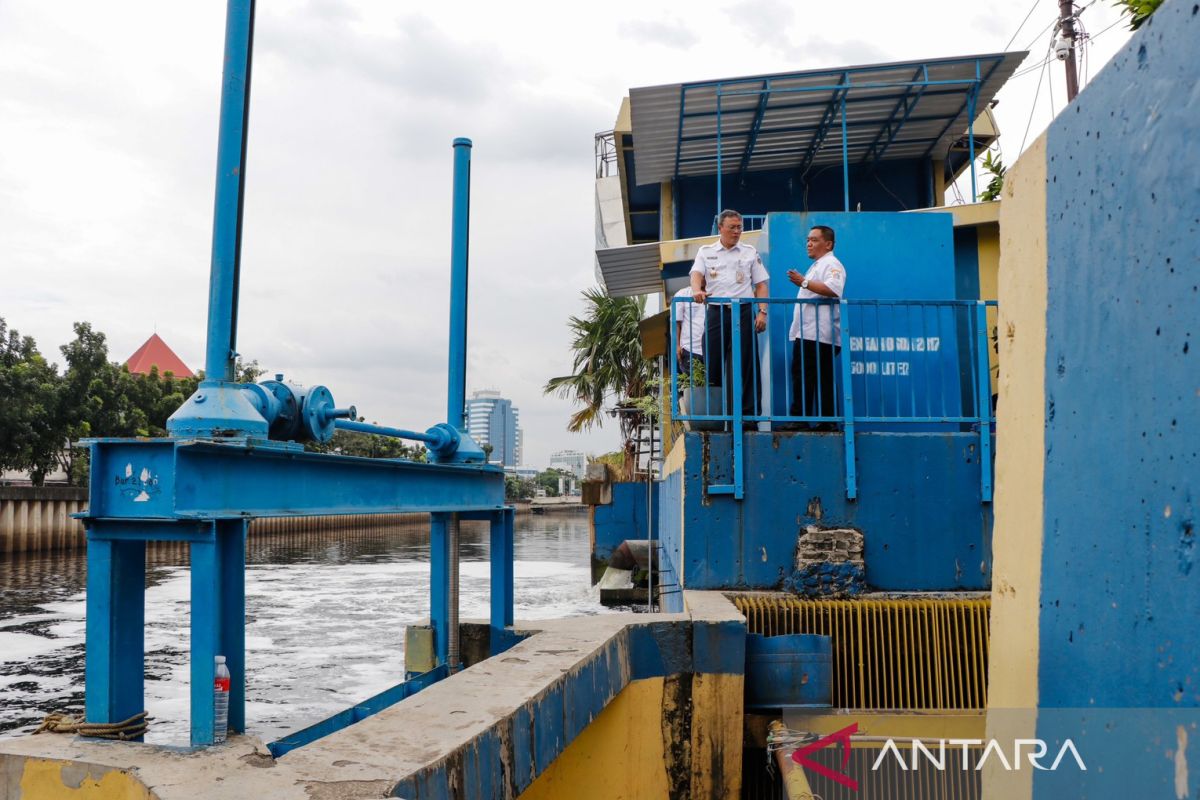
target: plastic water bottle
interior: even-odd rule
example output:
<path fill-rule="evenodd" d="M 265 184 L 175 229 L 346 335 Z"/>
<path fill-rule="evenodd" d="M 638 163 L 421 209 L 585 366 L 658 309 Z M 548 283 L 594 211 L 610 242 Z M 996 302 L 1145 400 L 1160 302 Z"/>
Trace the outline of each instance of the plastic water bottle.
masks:
<path fill-rule="evenodd" d="M 218 654 L 215 658 L 214 700 L 214 743 L 226 742 L 228 726 L 228 712 L 231 681 L 231 676 L 226 664 L 226 657 Z"/>

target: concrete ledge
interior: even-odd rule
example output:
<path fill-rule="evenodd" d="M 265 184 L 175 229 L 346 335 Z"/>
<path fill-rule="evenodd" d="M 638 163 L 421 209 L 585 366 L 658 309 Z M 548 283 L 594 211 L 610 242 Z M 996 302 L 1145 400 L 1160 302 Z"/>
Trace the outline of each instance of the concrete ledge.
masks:
<path fill-rule="evenodd" d="M 524 791 L 633 679 L 692 675 L 709 670 L 728 670 L 739 686 L 744 664 L 730 654 L 744 647 L 745 628 L 735 607 L 720 594 L 688 592 L 686 614 L 625 614 L 547 621 L 517 627 L 538 632 L 502 654 L 482 662 L 374 716 L 276 760 L 271 758 L 262 743 L 249 737 L 234 737 L 226 746 L 191 752 L 127 743 L 113 743 L 43 735 L 0 742 L 0 785 L 6 798 L 33 798 L 31 775 L 46 781 L 49 761 L 59 766 L 61 786 L 67 787 L 81 767 L 98 776 L 116 770 L 131 777 L 122 791 L 96 795 L 102 797 L 206 798 L 253 797 L 257 800 L 280 798 L 512 798 Z M 718 741 L 710 750 L 726 757 Z M 140 785 L 148 794 L 129 794 Z M 735 726 L 740 738 L 740 712 Z"/>

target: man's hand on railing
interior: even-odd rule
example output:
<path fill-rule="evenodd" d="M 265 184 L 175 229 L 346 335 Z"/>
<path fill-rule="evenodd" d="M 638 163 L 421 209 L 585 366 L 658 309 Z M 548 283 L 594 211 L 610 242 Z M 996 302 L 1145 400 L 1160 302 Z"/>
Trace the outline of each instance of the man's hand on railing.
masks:
<path fill-rule="evenodd" d="M 755 331 L 762 334 L 765 330 L 767 325 L 767 314 L 765 310 L 760 310 L 756 315 L 754 323 Z"/>
<path fill-rule="evenodd" d="M 692 296 L 694 302 L 702 304 L 706 302 L 708 295 L 703 289 L 694 289 Z"/>

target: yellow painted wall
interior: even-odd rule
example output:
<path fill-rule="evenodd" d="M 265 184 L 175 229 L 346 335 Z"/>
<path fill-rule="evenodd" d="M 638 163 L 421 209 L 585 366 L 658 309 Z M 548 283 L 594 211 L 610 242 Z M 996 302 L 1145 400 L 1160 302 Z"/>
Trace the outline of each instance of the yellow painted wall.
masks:
<path fill-rule="evenodd" d="M 976 227 L 979 274 L 980 300 L 999 300 L 1000 241 L 999 225 L 994 224 L 984 224 Z M 989 346 L 989 359 L 993 386 L 998 387 L 999 356 L 997 352 Z M 988 335 L 998 324 L 998 310 L 990 308 L 986 311 Z"/>
<path fill-rule="evenodd" d="M 576 800 L 637 800 L 641 798 L 664 798 L 669 795 L 662 732 L 662 707 L 664 679 L 660 677 L 631 682 L 533 783 L 520 797 L 524 800 L 560 800 L 567 797 Z"/>
<path fill-rule="evenodd" d="M 149 800 L 152 796 L 147 788 L 128 772 L 101 767 L 92 767 L 45 759 L 30 758 L 25 761 L 19 785 L 19 794 L 13 800 L 101 800 Z"/>
<path fill-rule="evenodd" d="M 521 800 L 590 800 L 636 800 L 668 797 L 669 791 L 666 760 L 668 731 L 663 726 L 664 678 L 652 678 L 631 682 L 521 796 Z M 695 675 L 692 686 L 692 721 L 690 747 L 690 794 L 692 798 L 735 798 L 740 795 L 743 728 L 743 678 L 739 675 L 710 675 Z"/>
<path fill-rule="evenodd" d="M 989 686 L 988 736 L 1008 741 L 1035 736 L 1036 716 L 1032 711 L 1015 713 L 1004 709 L 1034 709 L 1038 700 L 1039 607 L 1043 529 L 1044 431 L 1047 285 L 1046 256 L 1046 136 L 1039 138 L 1007 172 L 1001 208 L 999 290 L 1000 395 L 997 448 Z M 990 762 L 984 770 L 985 797 L 1023 798 L 1032 795 L 1032 771 L 992 771 Z"/>

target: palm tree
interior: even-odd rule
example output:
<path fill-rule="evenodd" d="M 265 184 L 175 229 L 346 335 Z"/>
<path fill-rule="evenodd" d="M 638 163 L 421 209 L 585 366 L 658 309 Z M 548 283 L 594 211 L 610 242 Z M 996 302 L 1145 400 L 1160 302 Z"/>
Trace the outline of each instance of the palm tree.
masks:
<path fill-rule="evenodd" d="M 583 406 L 570 417 L 567 431 L 576 432 L 602 425 L 606 399 L 614 398 L 613 410 L 618 420 L 624 444 L 626 474 L 632 474 L 636 452 L 635 436 L 638 429 L 646 420 L 633 401 L 647 393 L 654 374 L 652 361 L 643 357 L 638 325 L 645 311 L 646 298 L 612 297 L 594 287 L 583 292 L 587 305 L 585 317 L 571 317 L 568 323 L 573 335 L 571 346 L 574 353 L 573 374 L 550 379 L 544 388 L 545 393 L 572 399 Z"/>

